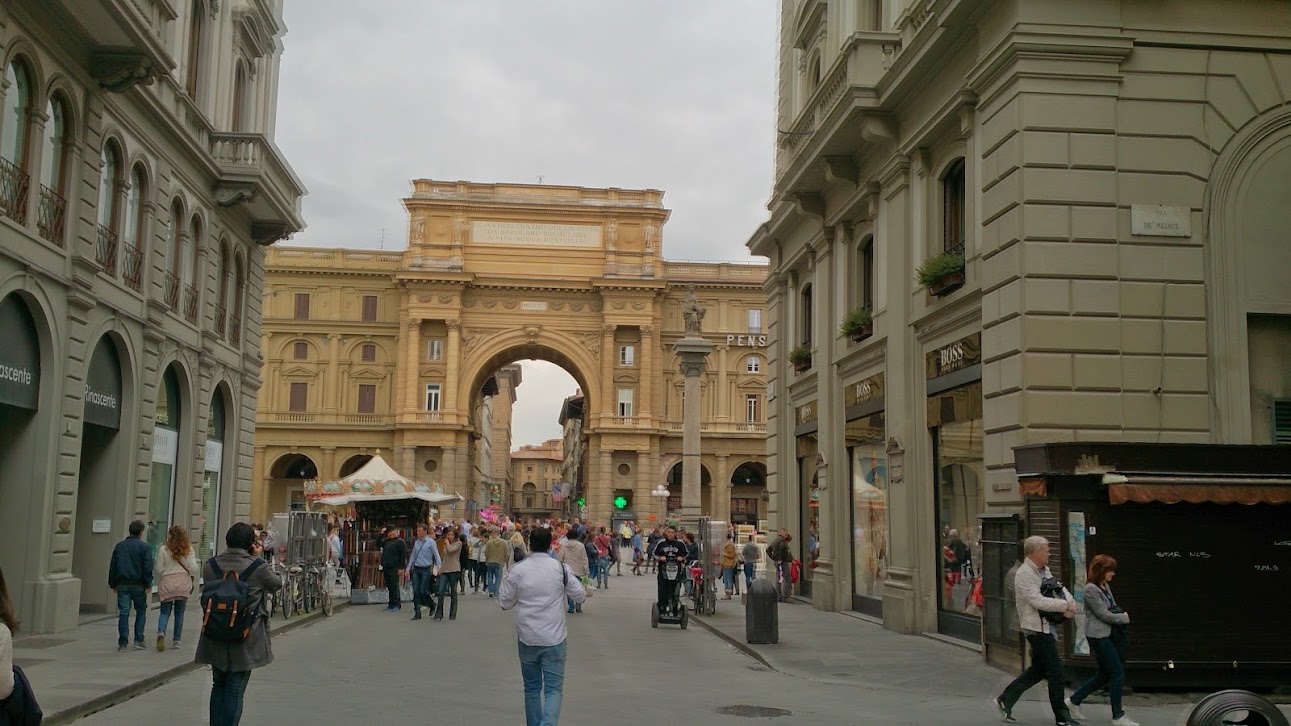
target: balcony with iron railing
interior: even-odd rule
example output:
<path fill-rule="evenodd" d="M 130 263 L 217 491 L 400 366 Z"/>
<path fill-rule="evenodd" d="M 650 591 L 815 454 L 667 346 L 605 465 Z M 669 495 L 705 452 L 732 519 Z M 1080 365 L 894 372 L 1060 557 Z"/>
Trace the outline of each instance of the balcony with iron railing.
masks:
<path fill-rule="evenodd" d="M 41 184 L 37 221 L 38 230 L 42 238 L 61 247 L 64 243 L 65 218 L 66 214 L 66 201 L 61 195 Z"/>
<path fill-rule="evenodd" d="M 117 273 L 119 240 L 116 234 L 102 225 L 97 225 L 96 230 L 97 234 L 96 253 L 96 262 L 104 273 L 115 278 Z"/>
<path fill-rule="evenodd" d="M 134 245 L 127 242 L 122 246 L 122 279 L 128 287 L 137 292 L 141 290 L 142 283 L 143 257 L 141 250 Z"/>
<path fill-rule="evenodd" d="M 199 299 L 199 294 L 197 288 L 190 284 L 184 284 L 184 290 L 185 296 L 183 313 L 185 320 L 192 324 L 196 324 L 198 319 Z"/>
<path fill-rule="evenodd" d="M 227 311 L 224 305 L 217 304 L 215 308 L 214 331 L 218 337 L 224 337 Z"/>
<path fill-rule="evenodd" d="M 172 272 L 165 272 L 165 279 L 164 302 L 171 310 L 177 311 L 178 307 L 180 286 L 180 279 Z"/>
<path fill-rule="evenodd" d="M 21 224 L 26 224 L 27 203 L 30 180 L 28 173 L 8 160 L 0 157 L 0 213 Z"/>
<path fill-rule="evenodd" d="M 229 331 L 228 340 L 230 344 L 236 346 L 240 344 L 241 340 L 241 319 L 235 316 L 230 319 L 229 324 Z"/>

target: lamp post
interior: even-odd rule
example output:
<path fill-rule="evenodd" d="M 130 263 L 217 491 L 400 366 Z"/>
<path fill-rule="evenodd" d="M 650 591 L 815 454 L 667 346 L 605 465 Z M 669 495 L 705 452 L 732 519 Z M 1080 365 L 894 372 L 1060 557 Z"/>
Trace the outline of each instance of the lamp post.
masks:
<path fill-rule="evenodd" d="M 651 492 L 651 496 L 658 502 L 658 508 L 660 512 L 660 524 L 666 523 L 666 502 L 671 493 L 666 486 L 662 484 L 658 484 L 655 489 Z"/>

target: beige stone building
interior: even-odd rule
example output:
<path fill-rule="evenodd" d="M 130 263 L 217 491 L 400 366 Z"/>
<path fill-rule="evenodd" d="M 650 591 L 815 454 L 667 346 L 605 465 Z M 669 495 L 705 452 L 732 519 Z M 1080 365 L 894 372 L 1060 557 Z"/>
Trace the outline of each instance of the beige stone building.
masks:
<path fill-rule="evenodd" d="M 511 513 L 519 518 L 560 516 L 560 507 L 553 497 L 554 488 L 562 481 L 563 439 L 553 439 L 538 445 L 526 445 L 511 453 L 512 479 L 513 484 Z"/>
<path fill-rule="evenodd" d="M 265 363 L 254 472 L 258 515 L 304 504 L 304 479 L 332 477 L 377 449 L 403 474 L 436 481 L 466 496 L 480 466 L 481 400 L 503 390 L 497 375 L 517 360 L 540 359 L 559 364 L 574 377 L 586 398 L 581 431 L 587 442 L 588 517 L 608 520 L 612 499 L 622 495 L 637 509 L 650 506 L 649 491 L 667 479 L 681 459 L 681 378 L 671 346 L 683 334 L 680 303 L 691 285 L 708 308 L 703 331 L 716 345 L 703 393 L 705 508 L 717 517 L 764 506 L 766 361 L 764 265 L 678 262 L 662 259 L 662 228 L 668 216 L 659 191 L 417 180 L 404 204 L 410 215 L 409 245 L 403 253 L 295 248 L 271 250 L 265 296 Z"/>
<path fill-rule="evenodd" d="M 770 219 L 748 242 L 753 253 L 770 256 L 770 475 L 774 522 L 791 528 L 815 566 L 804 589 L 819 608 L 869 612 L 898 632 L 940 632 L 975 641 L 983 632 L 969 597 L 981 564 L 978 515 L 1018 513 L 1021 503 L 1011 447 L 1026 443 L 1093 440 L 1205 443 L 1269 443 L 1291 439 L 1291 260 L 1284 231 L 1290 227 L 1291 117 L 1290 4 L 1270 0 L 1239 3 L 908 0 L 850 3 L 786 0 L 781 3 L 776 169 Z M 863 307 L 873 321 L 853 338 L 839 330 L 845 316 Z M 805 549 L 814 529 L 820 553 Z"/>
<path fill-rule="evenodd" d="M 0 5 L 0 308 L 0 564 L 26 633 L 62 632 L 79 625 L 79 614 L 116 608 L 106 580 L 111 551 L 135 518 L 146 521 L 148 542 L 160 544 L 169 526 L 184 526 L 202 557 L 220 545 L 225 528 L 249 515 L 253 416 L 260 379 L 260 294 L 265 246 L 300 229 L 302 187 L 273 142 L 283 33 L 282 0 L 106 0 L 90 3 L 56 0 L 12 0 Z"/>

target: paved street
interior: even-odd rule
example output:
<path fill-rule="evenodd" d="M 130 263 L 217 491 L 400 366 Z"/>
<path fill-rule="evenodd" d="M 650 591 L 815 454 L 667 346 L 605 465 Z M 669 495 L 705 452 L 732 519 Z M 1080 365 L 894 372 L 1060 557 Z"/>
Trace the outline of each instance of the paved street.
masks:
<path fill-rule="evenodd" d="M 786 709 L 789 713 L 780 724 L 998 724 L 987 696 L 940 691 L 930 682 L 868 688 L 773 672 L 700 627 L 650 629 L 648 616 L 653 577 L 611 577 L 611 591 L 595 591 L 583 614 L 570 617 L 570 650 L 562 723 L 660 724 L 678 716 L 693 724 L 747 724 L 748 717 L 718 714 L 717 708 L 740 705 Z M 461 603 L 457 622 L 409 621 L 412 612 L 386 613 L 378 606 L 352 607 L 326 620 L 275 639 L 276 664 L 256 672 L 248 691 L 244 723 L 400 723 L 429 716 L 501 724 L 522 723 L 523 705 L 512 618 L 483 594 L 468 594 Z M 87 724 L 204 723 L 210 673 L 196 672 L 83 721 Z M 923 658 L 940 653 L 969 669 L 983 669 L 973 677 L 1003 683 L 1008 677 L 964 658 L 962 648 L 911 638 L 912 652 Z M 1178 724 L 1185 707 L 1134 708 L 1131 714 L 1145 726 Z M 1051 724 L 1035 690 L 1016 710 L 1022 723 Z M 1090 724 L 1108 721 L 1106 706 L 1087 705 Z M 741 610 L 737 601 L 719 603 L 727 611 Z M 793 632 L 781 631 L 782 640 L 792 640 Z M 877 627 L 857 621 L 858 630 Z"/>

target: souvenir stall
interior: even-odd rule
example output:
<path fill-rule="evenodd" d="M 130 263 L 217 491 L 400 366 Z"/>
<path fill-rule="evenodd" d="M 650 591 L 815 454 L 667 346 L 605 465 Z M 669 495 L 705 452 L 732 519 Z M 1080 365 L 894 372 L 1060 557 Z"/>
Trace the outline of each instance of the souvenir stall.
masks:
<path fill-rule="evenodd" d="M 354 604 L 385 602 L 384 578 L 379 568 L 382 528 L 395 527 L 410 545 L 413 538 L 412 529 L 419 523 L 429 523 L 435 506 L 463 500 L 459 494 L 445 493 L 440 485 L 412 481 L 400 475 L 378 455 L 352 474 L 336 481 L 311 486 L 308 492 L 318 491 L 318 495 L 311 497 L 311 506 L 333 507 L 342 523 L 342 554 L 343 566 L 353 584 L 351 600 Z"/>

